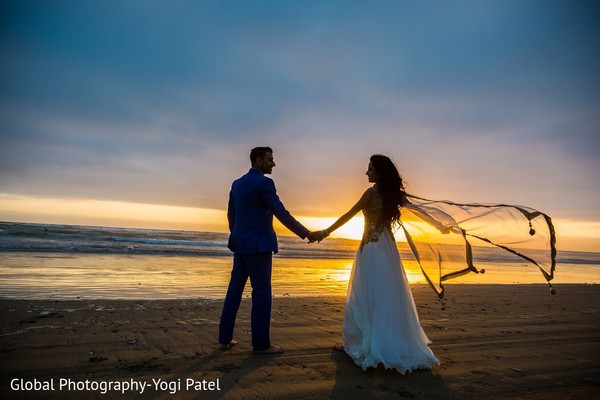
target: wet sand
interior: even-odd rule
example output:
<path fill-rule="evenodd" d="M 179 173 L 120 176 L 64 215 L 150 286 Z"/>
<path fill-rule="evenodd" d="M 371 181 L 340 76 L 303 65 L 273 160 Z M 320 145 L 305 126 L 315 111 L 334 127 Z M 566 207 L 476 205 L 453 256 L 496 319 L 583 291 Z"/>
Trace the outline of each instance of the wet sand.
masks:
<path fill-rule="evenodd" d="M 343 353 L 332 350 L 334 344 L 339 343 L 344 303 L 344 297 L 279 297 L 274 300 L 271 333 L 273 343 L 286 347 L 285 354 L 270 356 L 252 354 L 250 341 L 249 300 L 244 300 L 238 316 L 236 334 L 239 344 L 228 351 L 218 350 L 216 341 L 221 301 L 200 299 L 178 300 L 102 300 L 56 301 L 0 300 L 1 330 L 0 397 L 4 399 L 98 398 L 109 399 L 344 399 L 348 398 L 523 399 L 596 399 L 600 393 L 600 285 L 557 285 L 554 297 L 544 285 L 447 285 L 446 311 L 442 311 L 435 294 L 425 285 L 412 286 L 423 327 L 433 343 L 431 347 L 442 365 L 432 371 L 417 371 L 405 376 L 381 367 L 364 372 Z"/>

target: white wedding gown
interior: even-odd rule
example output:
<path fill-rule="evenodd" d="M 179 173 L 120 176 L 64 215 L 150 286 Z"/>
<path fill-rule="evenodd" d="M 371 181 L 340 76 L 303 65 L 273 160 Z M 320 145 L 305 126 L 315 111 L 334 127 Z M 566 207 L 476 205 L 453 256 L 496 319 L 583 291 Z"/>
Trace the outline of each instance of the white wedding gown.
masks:
<path fill-rule="evenodd" d="M 386 368 L 393 368 L 403 374 L 419 369 L 430 369 L 433 364 L 439 365 L 439 361 L 428 346 L 429 341 L 420 324 L 416 308 L 391 229 L 376 222 L 381 211 L 381 199 L 377 192 L 365 212 L 365 232 L 352 269 L 346 301 L 343 325 L 344 350 L 362 370 L 382 364 Z"/>

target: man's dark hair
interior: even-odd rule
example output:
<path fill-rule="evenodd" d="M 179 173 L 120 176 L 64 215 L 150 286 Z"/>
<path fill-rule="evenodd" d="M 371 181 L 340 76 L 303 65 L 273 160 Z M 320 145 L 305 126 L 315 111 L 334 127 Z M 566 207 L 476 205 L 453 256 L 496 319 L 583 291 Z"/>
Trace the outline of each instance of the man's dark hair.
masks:
<path fill-rule="evenodd" d="M 267 152 L 268 153 L 273 153 L 273 150 L 269 147 L 264 146 L 266 147 L 256 147 L 251 150 L 250 155 L 250 160 L 253 165 L 255 163 L 257 158 L 264 158 Z"/>

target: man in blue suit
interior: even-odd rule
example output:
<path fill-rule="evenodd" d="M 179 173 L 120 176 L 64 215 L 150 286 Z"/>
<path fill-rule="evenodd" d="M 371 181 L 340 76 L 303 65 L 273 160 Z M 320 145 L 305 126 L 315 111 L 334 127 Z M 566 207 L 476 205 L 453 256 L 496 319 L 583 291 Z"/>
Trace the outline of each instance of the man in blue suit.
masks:
<path fill-rule="evenodd" d="M 295 219 L 285 208 L 277 194 L 273 180 L 264 176 L 271 173 L 275 165 L 272 148 L 266 147 L 258 147 L 251 150 L 250 157 L 252 167 L 247 174 L 234 181 L 230 193 L 228 207 L 228 218 L 230 233 L 228 248 L 234 252 L 233 266 L 227 293 L 224 303 L 219 328 L 219 343 L 224 351 L 238 343 L 233 338 L 234 324 L 244 288 L 249 277 L 252 288 L 252 301 L 251 322 L 253 351 L 257 353 L 276 354 L 285 351 L 281 347 L 271 344 L 269 335 L 272 297 L 271 286 L 272 254 L 278 252 L 277 238 L 273 226 L 274 215 L 281 223 L 301 238 L 308 238 L 310 242 L 320 239 L 317 233 L 312 233 Z"/>

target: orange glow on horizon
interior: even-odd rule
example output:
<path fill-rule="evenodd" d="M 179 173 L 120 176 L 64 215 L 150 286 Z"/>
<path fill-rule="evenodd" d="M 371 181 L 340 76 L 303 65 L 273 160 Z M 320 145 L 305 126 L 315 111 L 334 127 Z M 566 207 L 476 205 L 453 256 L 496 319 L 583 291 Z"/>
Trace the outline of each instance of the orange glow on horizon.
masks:
<path fill-rule="evenodd" d="M 364 218 L 361 216 L 357 216 L 331 234 L 331 237 L 359 240 L 362 238 L 362 235 L 364 223 Z M 337 220 L 337 218 L 329 217 L 316 217 L 298 216 L 297 219 L 311 231 L 326 229 Z M 289 235 L 289 231 L 277 221 L 276 222 L 275 227 L 278 234 Z"/>
<path fill-rule="evenodd" d="M 347 223 L 332 233 L 331 233 L 330 237 L 334 238 L 338 238 L 358 240 L 362 239 L 364 228 L 364 218 L 362 214 L 358 214 Z M 309 230 L 321 230 L 327 228 L 337 220 L 337 218 L 327 217 L 300 217 L 298 218 Z M 401 241 L 407 241 L 402 230 L 403 229 L 398 229 L 395 233 L 396 240 Z M 285 234 L 285 232 L 279 229 L 286 229 L 282 226 L 279 226 L 277 231 Z"/>
<path fill-rule="evenodd" d="M 227 230 L 226 219 L 226 212 L 222 210 L 136 203 L 82 199 L 55 199 L 0 195 L 0 220 L 19 222 L 105 226 L 155 229 L 198 230 L 222 232 Z"/>
<path fill-rule="evenodd" d="M 186 207 L 85 199 L 69 199 L 41 198 L 4 194 L 0 193 L 0 221 L 58 224 L 106 226 L 133 228 L 164 229 L 219 232 L 228 233 L 226 210 Z M 600 252 L 600 221 L 581 221 L 556 218 L 554 222 L 557 235 L 557 245 L 559 250 L 567 250 Z M 364 220 L 360 213 L 354 218 L 331 234 L 331 237 L 360 240 L 362 236 Z M 298 220 L 310 230 L 320 230 L 329 227 L 338 217 L 295 216 Z M 278 234 L 284 236 L 294 235 L 275 219 L 275 228 Z M 396 240 L 406 241 L 401 228 L 395 232 Z"/>

